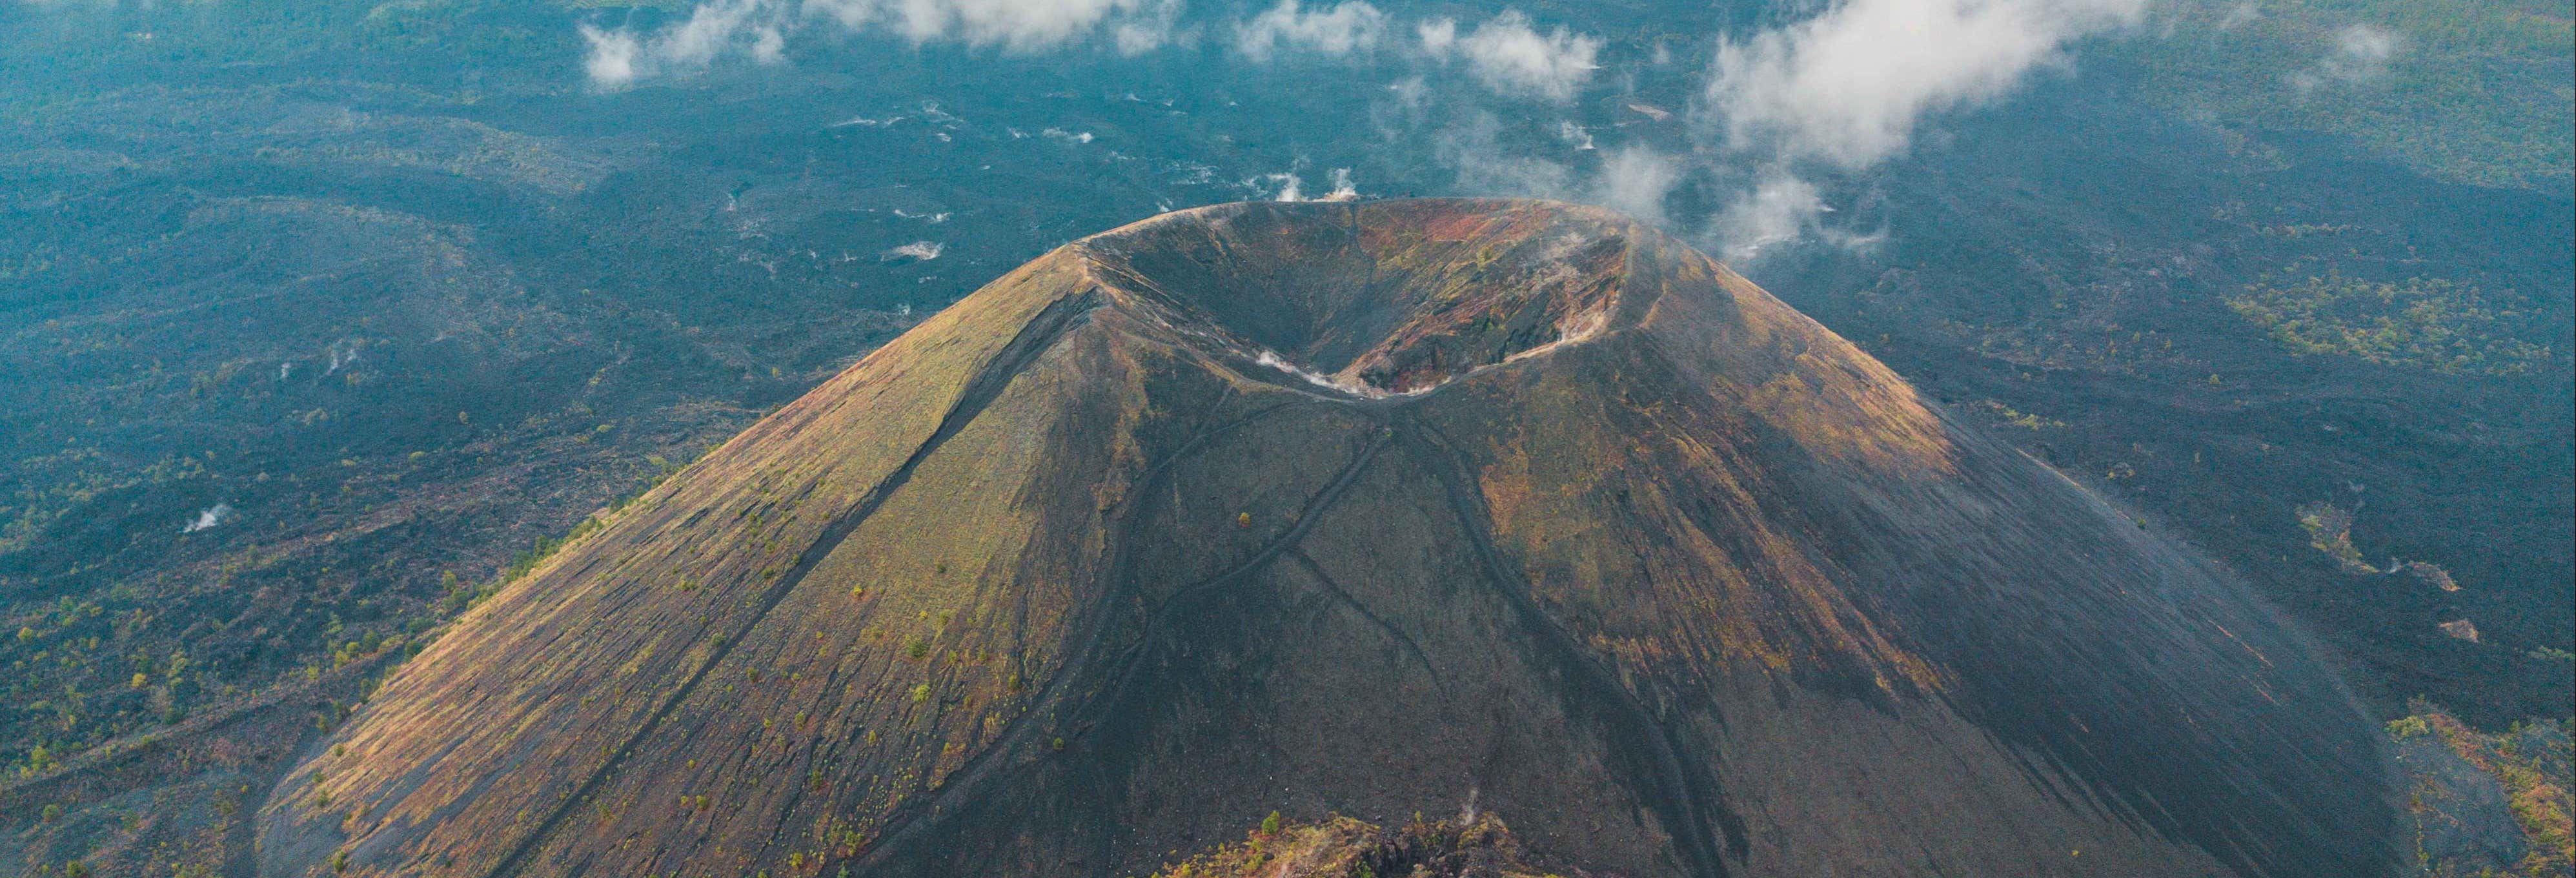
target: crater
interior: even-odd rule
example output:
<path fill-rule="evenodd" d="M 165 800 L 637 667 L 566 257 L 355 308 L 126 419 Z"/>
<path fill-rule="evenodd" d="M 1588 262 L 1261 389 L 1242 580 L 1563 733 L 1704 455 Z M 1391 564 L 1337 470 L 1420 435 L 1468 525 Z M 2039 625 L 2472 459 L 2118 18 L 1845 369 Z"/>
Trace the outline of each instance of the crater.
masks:
<path fill-rule="evenodd" d="M 1362 203 L 1256 203 L 1225 205 L 1165 215 L 1079 242 L 1102 284 L 1155 310 L 1175 327 L 1225 348 L 1221 353 L 1355 395 L 1381 397 L 1424 393 L 1467 373 L 1588 338 L 1607 327 L 1623 290 L 1633 229 L 1607 212 L 1551 202 L 1421 199 Z"/>

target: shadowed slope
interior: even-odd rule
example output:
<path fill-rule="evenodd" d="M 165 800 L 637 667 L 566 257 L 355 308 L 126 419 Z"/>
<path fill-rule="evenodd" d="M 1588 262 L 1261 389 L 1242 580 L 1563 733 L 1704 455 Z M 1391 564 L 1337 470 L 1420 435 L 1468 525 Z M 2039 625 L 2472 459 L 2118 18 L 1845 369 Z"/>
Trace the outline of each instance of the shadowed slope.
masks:
<path fill-rule="evenodd" d="M 429 875 L 694 874 L 1129 874 L 1227 836 L 1272 810 L 1396 819 L 1476 800 L 1511 818 L 1536 860 L 1637 875 L 2185 874 L 2368 875 L 2389 870 L 2387 774 L 2370 729 L 2297 637 L 2205 561 L 2156 537 L 2053 472 L 1940 416 L 1876 362 L 1702 255 L 1604 212 L 1545 203 L 1431 200 L 1342 205 L 1233 205 L 1168 215 L 1068 245 L 996 282 L 755 427 L 456 624 L 271 798 L 261 847 L 264 872 Z"/>

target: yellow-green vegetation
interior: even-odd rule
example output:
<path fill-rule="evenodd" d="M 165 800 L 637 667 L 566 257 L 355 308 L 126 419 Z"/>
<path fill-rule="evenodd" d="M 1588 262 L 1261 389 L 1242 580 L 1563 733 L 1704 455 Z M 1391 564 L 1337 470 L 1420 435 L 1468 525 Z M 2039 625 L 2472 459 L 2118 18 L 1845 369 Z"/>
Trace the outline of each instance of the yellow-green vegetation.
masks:
<path fill-rule="evenodd" d="M 2192 0 L 2159 10 L 2171 37 L 2137 41 L 2128 48 L 2149 70 L 2147 97 L 2172 109 L 2251 127 L 2341 134 L 2436 177 L 2478 185 L 2511 187 L 2566 186 L 2576 154 L 2575 92 L 2564 72 L 2576 43 L 2566 4 L 2519 0 Z"/>
<path fill-rule="evenodd" d="M 1488 814 L 1425 822 L 1419 815 L 1400 829 L 1386 829 L 1349 817 L 1332 815 L 1319 822 L 1284 822 L 1275 811 L 1240 843 L 1225 844 L 1157 871 L 1154 878 L 1402 878 L 1409 875 L 1475 875 L 1502 878 L 1555 878 L 1554 874 L 1526 866 L 1519 843 L 1502 821 Z"/>
<path fill-rule="evenodd" d="M 2065 422 L 2019 411 L 1997 400 L 1990 399 L 1982 401 L 1977 405 L 1998 417 L 2002 423 L 2019 428 L 2035 430 L 2065 426 Z"/>
<path fill-rule="evenodd" d="M 2333 270 L 2288 283 L 2269 276 L 2226 301 L 2232 310 L 2269 331 L 2270 337 L 2296 355 L 2344 355 L 2386 365 L 2428 369 L 2436 372 L 2499 375 L 2527 374 L 2546 366 L 2554 353 L 2550 347 L 2522 338 L 2533 318 L 2508 295 L 2490 296 L 2476 287 L 2443 279 L 2414 278 L 2394 283 L 2348 278 Z"/>
<path fill-rule="evenodd" d="M 2331 557 L 2347 572 L 2362 573 L 2376 573 L 2376 569 L 2367 564 L 2349 536 L 2355 511 L 2344 509 L 2328 501 L 2318 501 L 2298 507 L 2296 511 L 2301 526 L 2309 534 L 2311 547 Z"/>
<path fill-rule="evenodd" d="M 2511 814 L 2529 846 L 2523 858 L 2502 875 L 2523 878 L 2566 875 L 2576 864 L 2576 827 L 2571 827 L 2571 813 L 2576 813 L 2576 800 L 2570 800 L 2576 780 L 2571 774 L 2571 741 L 2564 727 L 2553 719 L 2517 724 L 2502 733 L 2488 734 L 2472 729 L 2435 705 L 2417 698 L 2409 704 L 2411 715 L 2386 724 L 2391 737 L 2404 741 L 2431 736 L 2476 769 L 2494 778 L 2503 788 Z M 2424 789 L 2430 779 L 2418 779 L 2416 788 L 2409 791 L 2408 808 L 2420 814 L 2438 800 L 2438 791 Z M 2448 874 L 2439 863 L 2425 863 L 2426 871 Z"/>

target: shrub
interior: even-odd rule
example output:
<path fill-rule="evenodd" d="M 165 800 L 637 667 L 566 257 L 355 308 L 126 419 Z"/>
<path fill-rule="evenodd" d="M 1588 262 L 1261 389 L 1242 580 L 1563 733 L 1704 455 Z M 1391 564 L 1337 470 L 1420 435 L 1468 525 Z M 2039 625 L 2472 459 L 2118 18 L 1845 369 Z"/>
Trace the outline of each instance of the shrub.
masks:
<path fill-rule="evenodd" d="M 2487 296 L 2477 288 L 2441 279 L 2412 278 L 2402 283 L 2377 283 L 2344 277 L 2330 270 L 2326 275 L 2283 286 L 2255 285 L 2226 303 L 2241 316 L 2268 330 L 2275 341 L 2296 355 L 2343 355 L 2385 365 L 2418 367 L 2444 373 L 2525 374 L 2547 366 L 2553 351 L 2520 336 L 2531 334 L 2532 315 L 2519 308 L 2516 296 Z"/>

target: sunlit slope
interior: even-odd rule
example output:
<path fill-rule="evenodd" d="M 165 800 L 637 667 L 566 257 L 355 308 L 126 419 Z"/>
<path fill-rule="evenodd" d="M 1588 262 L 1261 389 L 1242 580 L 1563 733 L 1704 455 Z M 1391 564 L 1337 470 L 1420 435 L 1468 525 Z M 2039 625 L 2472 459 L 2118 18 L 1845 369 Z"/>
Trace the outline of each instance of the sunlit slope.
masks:
<path fill-rule="evenodd" d="M 1068 245 L 989 286 L 748 431 L 467 616 L 404 669 L 269 802 L 260 848 L 267 874 L 532 875 L 1127 875 L 1235 835 L 1274 809 L 1311 821 L 1332 810 L 1380 821 L 1475 806 L 1505 818 L 1540 862 L 1638 875 L 2365 875 L 2390 871 L 2391 790 L 2373 730 L 2296 635 L 2219 571 L 2036 463 L 1949 421 L 1868 356 L 1681 243 L 1596 210 L 1528 201 L 1229 205 L 1168 215 Z"/>

